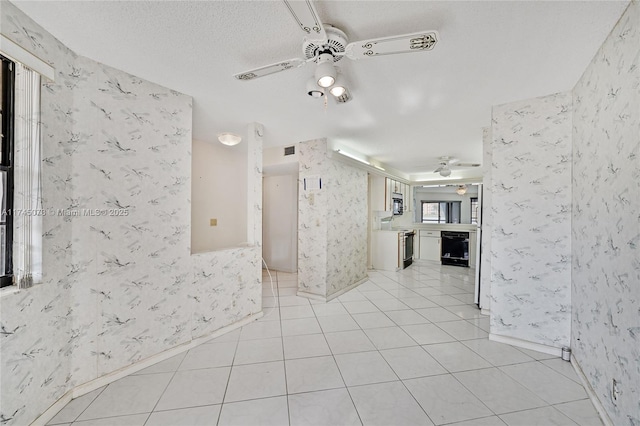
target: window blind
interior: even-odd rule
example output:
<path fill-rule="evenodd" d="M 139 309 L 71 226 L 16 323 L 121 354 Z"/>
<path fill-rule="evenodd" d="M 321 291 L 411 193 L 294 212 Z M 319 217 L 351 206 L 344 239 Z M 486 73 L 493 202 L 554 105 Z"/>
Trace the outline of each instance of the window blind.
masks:
<path fill-rule="evenodd" d="M 16 62 L 15 85 L 15 113 L 14 142 L 14 235 L 13 248 L 14 283 L 20 288 L 27 288 L 42 280 L 41 266 L 42 262 L 42 220 L 44 213 L 41 201 L 41 189 L 40 170 L 41 162 L 40 113 L 40 74 Z"/>

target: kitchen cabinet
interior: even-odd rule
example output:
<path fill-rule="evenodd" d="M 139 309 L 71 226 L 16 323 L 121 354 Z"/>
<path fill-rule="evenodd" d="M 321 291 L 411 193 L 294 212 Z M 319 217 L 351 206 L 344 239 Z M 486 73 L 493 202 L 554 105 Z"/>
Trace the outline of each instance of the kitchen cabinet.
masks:
<path fill-rule="evenodd" d="M 401 269 L 402 255 L 401 251 L 404 232 L 392 231 L 378 230 L 372 232 L 372 244 L 371 265 L 372 269 L 394 271 Z"/>
<path fill-rule="evenodd" d="M 402 194 L 403 202 L 405 211 L 410 211 L 410 203 L 411 205 L 409 194 L 410 187 L 406 184 L 387 177 L 374 175 L 370 175 L 369 178 L 370 204 L 372 211 L 392 211 L 392 194 L 397 193 Z"/>
<path fill-rule="evenodd" d="M 440 262 L 441 252 L 441 235 L 440 231 L 430 230 L 420 230 L 419 233 L 419 258 L 422 260 L 427 260 Z"/>
<path fill-rule="evenodd" d="M 390 196 L 387 190 L 387 178 L 375 175 L 370 175 L 369 179 L 370 201 L 370 207 L 371 211 L 391 211 L 390 202 Z"/>
<path fill-rule="evenodd" d="M 410 187 L 409 185 L 393 179 L 389 178 L 385 178 L 385 200 L 389 210 L 392 210 L 393 207 L 392 202 L 392 194 L 396 193 L 402 195 L 403 203 L 403 208 L 404 212 L 410 212 L 412 209 L 411 205 L 412 203 L 409 195 L 410 191 Z"/>

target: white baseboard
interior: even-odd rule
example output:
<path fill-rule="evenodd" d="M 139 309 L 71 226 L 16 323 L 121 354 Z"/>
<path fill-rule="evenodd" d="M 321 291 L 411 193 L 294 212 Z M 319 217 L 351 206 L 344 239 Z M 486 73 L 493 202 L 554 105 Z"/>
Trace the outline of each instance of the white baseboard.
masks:
<path fill-rule="evenodd" d="M 594 406 L 600 417 L 605 426 L 614 426 L 605 409 L 603 405 L 593 389 L 587 378 L 575 357 L 572 354 L 571 359 L 571 363 L 576 373 L 580 379 L 586 392 Z"/>
<path fill-rule="evenodd" d="M 353 289 L 367 281 L 369 279 L 368 275 L 362 279 L 343 289 L 339 291 L 328 296 L 326 299 L 327 302 L 332 300 L 349 291 Z"/>
<path fill-rule="evenodd" d="M 74 388 L 68 391 L 54 403 L 30 425 L 33 426 L 41 426 L 45 425 L 63 408 L 74 398 L 73 396 Z"/>
<path fill-rule="evenodd" d="M 481 307 L 480 312 L 482 315 L 486 315 L 490 316 L 491 312 L 489 309 L 486 309 L 482 308 Z"/>
<path fill-rule="evenodd" d="M 102 387 L 122 378 L 198 346 L 212 339 L 232 331 L 262 317 L 264 312 L 260 311 L 232 324 L 221 328 L 209 334 L 194 339 L 188 342 L 154 355 L 90 381 L 79 385 L 71 389 L 67 392 L 53 404 L 30 425 L 32 426 L 44 426 L 67 404 L 72 400 Z"/>
<path fill-rule="evenodd" d="M 351 285 L 327 297 L 323 297 L 323 296 L 303 291 L 298 290 L 296 294 L 301 297 L 305 297 L 314 300 L 328 302 L 351 290 L 355 288 L 369 279 L 368 276 Z"/>
<path fill-rule="evenodd" d="M 531 350 L 561 357 L 562 353 L 562 349 L 560 348 L 532 342 L 512 337 L 493 334 L 491 332 L 489 335 L 489 340 L 507 344 Z"/>

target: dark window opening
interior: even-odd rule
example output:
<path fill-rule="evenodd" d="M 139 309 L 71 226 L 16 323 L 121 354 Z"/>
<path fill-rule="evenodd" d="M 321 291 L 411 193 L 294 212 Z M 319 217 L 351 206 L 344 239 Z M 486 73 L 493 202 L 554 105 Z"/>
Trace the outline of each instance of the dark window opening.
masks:
<path fill-rule="evenodd" d="M 0 156 L 0 245 L 0 287 L 8 286 L 13 284 L 13 264 L 12 259 L 13 237 L 13 181 L 14 177 L 13 168 L 13 135 L 15 86 L 14 85 L 14 63 L 0 55 L 1 65 L 0 77 L 1 83 L 1 96 L 2 100 L 0 113 L 2 126 L 1 131 Z"/>
<path fill-rule="evenodd" d="M 461 201 L 422 201 L 421 205 L 422 207 L 422 223 L 461 223 Z"/>

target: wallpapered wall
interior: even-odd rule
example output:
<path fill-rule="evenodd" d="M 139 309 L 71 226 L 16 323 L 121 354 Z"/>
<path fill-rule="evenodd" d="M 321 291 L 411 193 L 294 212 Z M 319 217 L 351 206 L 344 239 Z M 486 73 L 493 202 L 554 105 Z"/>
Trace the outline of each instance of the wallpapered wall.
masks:
<path fill-rule="evenodd" d="M 326 189 L 329 193 L 328 216 L 328 263 L 327 296 L 334 294 L 367 277 L 367 234 L 368 212 L 368 179 L 367 172 L 336 161 L 331 160 L 329 166 L 329 174 L 331 178 L 327 183 Z"/>
<path fill-rule="evenodd" d="M 481 250 L 482 254 L 481 259 L 480 281 L 481 285 L 480 289 L 479 306 L 484 311 L 490 311 L 491 307 L 491 239 L 491 235 L 493 216 L 493 207 L 491 199 L 492 146 L 491 127 L 485 127 L 483 130 L 483 170 L 482 219 Z"/>
<path fill-rule="evenodd" d="M 298 290 L 325 298 L 327 294 L 327 266 L 328 244 L 327 238 L 328 230 L 328 212 L 329 194 L 326 187 L 329 176 L 327 171 L 328 167 L 327 146 L 326 140 L 322 139 L 303 142 L 298 144 L 299 168 L 298 213 Z M 305 178 L 310 182 L 320 179 L 324 188 L 313 188 L 306 189 Z"/>
<path fill-rule="evenodd" d="M 366 172 L 333 160 L 327 156 L 327 140 L 321 139 L 299 143 L 299 177 L 300 181 L 299 196 L 298 231 L 299 244 L 298 253 L 298 279 L 300 291 L 326 298 L 366 278 L 367 248 L 367 176 Z M 322 180 L 322 189 L 305 189 L 305 177 L 310 182 L 318 178 Z"/>
<path fill-rule="evenodd" d="M 573 192 L 572 231 L 573 263 L 572 298 L 573 307 L 572 338 L 573 353 L 615 425 L 640 425 L 640 4 L 636 1 L 631 4 L 597 54 L 574 89 L 573 138 Z M 611 397 L 612 379 L 619 381 L 622 392 L 615 404 Z"/>
<path fill-rule="evenodd" d="M 566 92 L 538 98 L 494 107 L 492 114 L 492 140 L 491 201 L 493 208 L 491 239 L 491 333 L 556 347 L 569 345 L 571 305 L 571 122 L 572 101 L 571 93 Z"/>
<path fill-rule="evenodd" d="M 49 212 L 43 219 L 43 284 L 1 297 L 1 423 L 13 425 L 28 424 L 71 388 L 215 330 L 261 310 L 260 257 L 261 225 L 261 143 L 256 139 L 249 149 L 253 221 L 255 246 L 190 256 L 190 200 L 191 98 L 82 57 L 77 56 L 11 4 L 2 1 L 2 33 L 56 68 L 56 81 L 44 83 L 42 94 L 43 180 L 43 208 Z M 113 215 L 87 216 L 83 213 L 95 214 L 96 209 L 112 210 Z"/>

